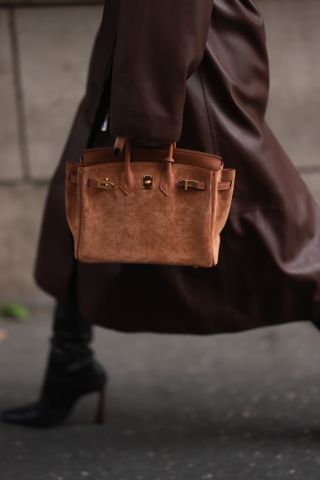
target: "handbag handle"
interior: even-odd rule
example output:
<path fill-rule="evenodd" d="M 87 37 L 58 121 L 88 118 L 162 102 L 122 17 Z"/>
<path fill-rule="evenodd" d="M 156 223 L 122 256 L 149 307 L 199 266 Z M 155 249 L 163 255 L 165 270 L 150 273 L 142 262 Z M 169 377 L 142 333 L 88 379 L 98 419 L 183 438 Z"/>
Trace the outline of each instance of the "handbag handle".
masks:
<path fill-rule="evenodd" d="M 114 153 L 118 154 L 125 149 L 124 171 L 122 173 L 120 183 L 120 188 L 126 195 L 130 194 L 134 187 L 134 176 L 131 168 L 132 146 L 132 141 L 123 137 L 117 137 L 114 146 Z M 161 177 L 159 187 L 163 194 L 168 195 L 174 186 L 175 178 L 173 170 L 174 158 L 174 153 L 176 146 L 176 142 L 172 142 L 168 148 L 168 153 L 164 160 L 164 170 Z"/>
<path fill-rule="evenodd" d="M 132 142 L 132 140 L 130 140 L 125 137 L 123 137 L 117 136 L 114 143 L 114 153 L 117 155 L 123 151 L 128 141 Z M 172 142 L 173 148 L 175 151 L 176 147 L 176 142 Z"/>

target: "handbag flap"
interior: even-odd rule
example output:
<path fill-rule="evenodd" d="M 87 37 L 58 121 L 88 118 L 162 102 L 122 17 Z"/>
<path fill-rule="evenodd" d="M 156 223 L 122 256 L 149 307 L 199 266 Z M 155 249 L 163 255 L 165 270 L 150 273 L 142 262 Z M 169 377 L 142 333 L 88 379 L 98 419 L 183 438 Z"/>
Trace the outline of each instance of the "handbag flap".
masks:
<path fill-rule="evenodd" d="M 176 163 L 196 166 L 208 169 L 214 171 L 220 171 L 223 165 L 222 158 L 215 155 L 197 151 L 177 148 L 174 151 L 174 159 Z M 105 148 L 97 148 L 87 149 L 82 152 L 81 163 L 84 165 L 90 165 L 113 162 L 124 162 L 124 151 L 122 154 L 115 156 L 112 147 L 107 147 Z M 144 162 L 162 162 L 167 154 L 167 148 L 160 148 L 148 147 L 150 148 L 133 147 L 131 159 L 134 163 L 135 161 Z"/>

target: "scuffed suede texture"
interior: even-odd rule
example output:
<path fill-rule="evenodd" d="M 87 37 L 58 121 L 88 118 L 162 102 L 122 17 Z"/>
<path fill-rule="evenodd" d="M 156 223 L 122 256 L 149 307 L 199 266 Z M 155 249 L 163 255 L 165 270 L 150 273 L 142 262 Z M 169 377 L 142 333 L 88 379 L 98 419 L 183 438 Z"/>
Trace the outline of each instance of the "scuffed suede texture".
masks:
<path fill-rule="evenodd" d="M 114 162 L 78 164 L 78 188 L 68 180 L 66 207 L 69 225 L 75 241 L 75 255 L 78 260 L 89 263 L 135 263 L 176 265 L 210 267 L 217 264 L 220 244 L 220 233 L 226 221 L 231 204 L 234 180 L 234 170 L 216 170 L 217 164 L 213 163 L 215 170 L 175 162 L 171 167 L 172 182 L 168 192 L 163 193 L 160 188 L 161 182 L 166 176 L 166 164 L 159 162 L 129 162 L 133 183 L 129 191 L 124 191 L 123 187 L 125 162 Z M 206 183 L 207 189 L 185 191 L 176 185 L 179 179 L 190 179 Z M 113 190 L 106 190 L 87 185 L 89 181 L 107 179 L 115 184 Z M 154 187 L 150 190 L 142 188 L 143 175 L 152 175 Z M 222 180 L 232 180 L 232 186 L 229 190 L 219 191 L 218 186 Z M 67 180 L 71 169 L 74 174 L 75 164 L 67 166 L 66 173 Z M 153 159 L 153 154 L 159 150 L 151 150 L 148 157 Z M 195 159 L 198 155 L 190 156 Z"/>

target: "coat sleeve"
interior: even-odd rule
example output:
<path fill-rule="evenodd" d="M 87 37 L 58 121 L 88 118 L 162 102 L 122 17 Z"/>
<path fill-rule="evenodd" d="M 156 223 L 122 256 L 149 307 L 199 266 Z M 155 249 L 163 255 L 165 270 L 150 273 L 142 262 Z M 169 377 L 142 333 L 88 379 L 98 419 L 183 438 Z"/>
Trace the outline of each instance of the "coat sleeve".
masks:
<path fill-rule="evenodd" d="M 139 141 L 170 143 L 178 140 L 181 136 L 187 79 L 197 68 L 203 58 L 213 7 L 213 0 L 121 0 L 119 12 L 117 36 L 113 62 L 110 107 L 110 130 L 113 135 L 126 137 Z"/>

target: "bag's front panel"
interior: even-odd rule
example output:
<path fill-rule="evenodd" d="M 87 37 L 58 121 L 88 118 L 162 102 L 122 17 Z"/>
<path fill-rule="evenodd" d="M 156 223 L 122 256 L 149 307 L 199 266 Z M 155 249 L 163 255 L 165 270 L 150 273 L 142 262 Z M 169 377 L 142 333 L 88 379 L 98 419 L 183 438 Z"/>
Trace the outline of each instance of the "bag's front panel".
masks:
<path fill-rule="evenodd" d="M 131 166 L 134 177 L 134 188 L 128 196 L 120 190 L 121 176 L 124 170 L 123 163 L 118 163 L 90 166 L 83 168 L 80 229 L 80 235 L 77 256 L 79 260 L 87 262 L 128 263 L 142 263 L 207 266 L 212 265 L 212 174 L 210 170 L 178 164 L 173 165 L 175 176 L 175 185 L 167 196 L 158 189 L 164 165 L 157 163 L 142 163 L 134 162 Z M 178 186 L 177 181 L 186 179 L 201 182 L 206 188 L 202 190 L 184 189 Z M 107 179 L 110 187 L 106 189 L 88 186 L 88 182 Z"/>

